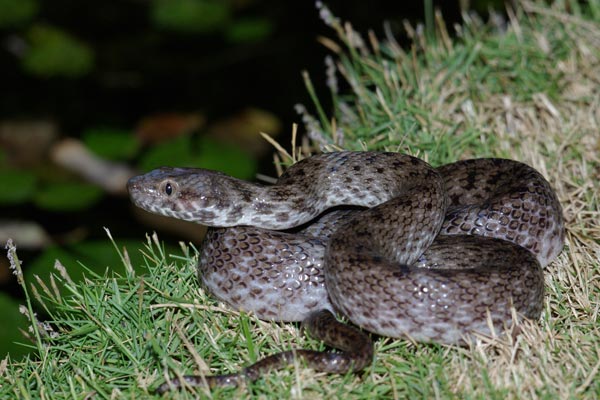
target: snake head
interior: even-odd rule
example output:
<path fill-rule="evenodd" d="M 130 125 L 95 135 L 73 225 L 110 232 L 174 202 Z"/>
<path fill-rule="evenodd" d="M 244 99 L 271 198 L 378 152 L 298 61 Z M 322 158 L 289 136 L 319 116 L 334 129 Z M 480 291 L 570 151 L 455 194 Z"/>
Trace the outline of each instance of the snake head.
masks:
<path fill-rule="evenodd" d="M 161 167 L 145 174 L 133 177 L 127 182 L 127 188 L 132 202 L 137 206 L 147 211 L 157 214 L 213 226 L 217 224 L 221 213 L 228 208 L 227 199 L 223 194 L 227 184 L 232 178 L 220 172 L 202 169 Z"/>

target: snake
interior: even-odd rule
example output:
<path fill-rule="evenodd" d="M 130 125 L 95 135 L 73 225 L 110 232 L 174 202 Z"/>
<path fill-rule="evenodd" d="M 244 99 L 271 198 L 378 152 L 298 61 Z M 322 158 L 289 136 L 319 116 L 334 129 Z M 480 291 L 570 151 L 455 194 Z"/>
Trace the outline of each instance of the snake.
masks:
<path fill-rule="evenodd" d="M 223 375 L 188 375 L 172 379 L 156 388 L 159 393 L 185 386 L 235 386 L 261 377 L 266 371 L 283 367 L 300 359 L 315 370 L 335 373 L 358 372 L 373 362 L 374 348 L 370 334 L 429 343 L 466 344 L 478 335 L 494 335 L 522 319 L 538 320 L 544 305 L 544 269 L 563 249 L 565 231 L 561 205 L 549 182 L 536 169 L 515 160 L 495 158 L 466 159 L 435 168 L 419 158 L 402 153 L 368 151 L 340 151 L 312 155 L 293 164 L 271 186 L 241 180 L 217 171 L 197 168 L 162 167 L 130 179 L 127 185 L 131 200 L 137 206 L 149 212 L 210 226 L 199 252 L 198 275 L 201 284 L 220 301 L 265 320 L 302 323 L 303 330 L 337 350 L 315 351 L 301 348 L 274 354 L 236 372 Z M 337 320 L 336 315 L 346 318 L 349 324 Z"/>

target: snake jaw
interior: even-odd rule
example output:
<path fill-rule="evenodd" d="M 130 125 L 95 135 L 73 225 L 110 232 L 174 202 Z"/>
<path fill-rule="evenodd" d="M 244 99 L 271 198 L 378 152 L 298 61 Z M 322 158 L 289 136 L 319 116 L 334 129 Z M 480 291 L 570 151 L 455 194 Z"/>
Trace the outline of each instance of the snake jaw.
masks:
<path fill-rule="evenodd" d="M 131 200 L 136 206 L 148 211 L 155 212 L 150 206 L 151 202 L 147 199 L 153 199 L 157 197 L 156 190 L 154 185 L 149 185 L 145 184 L 144 175 L 136 176 L 129 179 L 127 183 L 127 189 Z"/>

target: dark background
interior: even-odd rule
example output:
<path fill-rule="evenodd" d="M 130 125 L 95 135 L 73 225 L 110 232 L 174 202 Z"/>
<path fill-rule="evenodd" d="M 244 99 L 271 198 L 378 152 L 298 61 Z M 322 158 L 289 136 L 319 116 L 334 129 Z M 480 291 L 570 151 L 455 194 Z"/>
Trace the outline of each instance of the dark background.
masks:
<path fill-rule="evenodd" d="M 92 46 L 96 55 L 94 68 L 88 75 L 74 79 L 58 77 L 44 79 L 24 73 L 17 57 L 7 51 L 0 51 L 0 78 L 2 83 L 1 118 L 25 117 L 50 117 L 59 122 L 63 134 L 74 135 L 95 122 L 130 127 L 142 116 L 156 112 L 171 110 L 202 110 L 211 118 L 227 115 L 249 105 L 269 110 L 281 119 L 286 130 L 298 119 L 293 110 L 293 104 L 300 102 L 308 104 L 309 100 L 300 75 L 301 70 L 308 70 L 319 92 L 324 90 L 324 56 L 329 52 L 316 41 L 318 35 L 332 37 L 335 33 L 320 20 L 313 1 L 282 1 L 272 0 L 254 1 L 234 14 L 236 18 L 259 15 L 272 22 L 273 32 L 262 40 L 252 43 L 230 43 L 218 31 L 204 34 L 187 34 L 158 28 L 149 21 L 147 1 L 106 0 L 101 2 L 85 2 L 74 0 L 54 0 L 41 3 L 37 19 L 60 27 Z M 351 21 L 355 29 L 363 33 L 372 28 L 381 38 L 383 21 L 389 22 L 400 43 L 407 44 L 402 27 L 402 20 L 423 21 L 424 2 L 395 2 L 373 0 L 369 1 L 326 1 L 334 14 L 345 21 Z M 461 18 L 457 2 L 436 2 L 450 26 Z"/>

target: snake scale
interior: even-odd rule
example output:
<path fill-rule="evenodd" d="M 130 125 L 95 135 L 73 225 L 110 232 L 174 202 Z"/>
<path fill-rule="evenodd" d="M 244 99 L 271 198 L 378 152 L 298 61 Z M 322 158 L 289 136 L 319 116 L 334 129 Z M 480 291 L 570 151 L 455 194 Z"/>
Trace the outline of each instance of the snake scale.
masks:
<path fill-rule="evenodd" d="M 301 321 L 310 334 L 340 351 L 326 352 L 295 350 L 272 355 L 232 375 L 186 376 L 160 385 L 159 392 L 186 385 L 226 386 L 257 378 L 267 370 L 284 366 L 301 357 L 313 369 L 331 372 L 359 371 L 373 360 L 373 343 L 364 331 L 337 321 L 332 313 L 342 314 L 356 326 L 378 335 L 409 338 L 422 342 L 465 343 L 474 333 L 490 335 L 512 324 L 511 306 L 523 318 L 538 319 L 543 306 L 543 268 L 561 252 L 565 235 L 561 206 L 554 191 L 540 173 L 523 163 L 502 159 L 471 159 L 434 168 L 418 158 L 393 152 L 331 152 L 308 157 L 291 166 L 273 185 L 265 186 L 240 180 L 215 171 L 185 168 L 160 168 L 129 180 L 128 189 L 133 203 L 147 211 L 211 226 L 200 252 L 199 279 L 212 294 L 234 308 L 255 313 L 261 319 L 281 321 Z"/>

